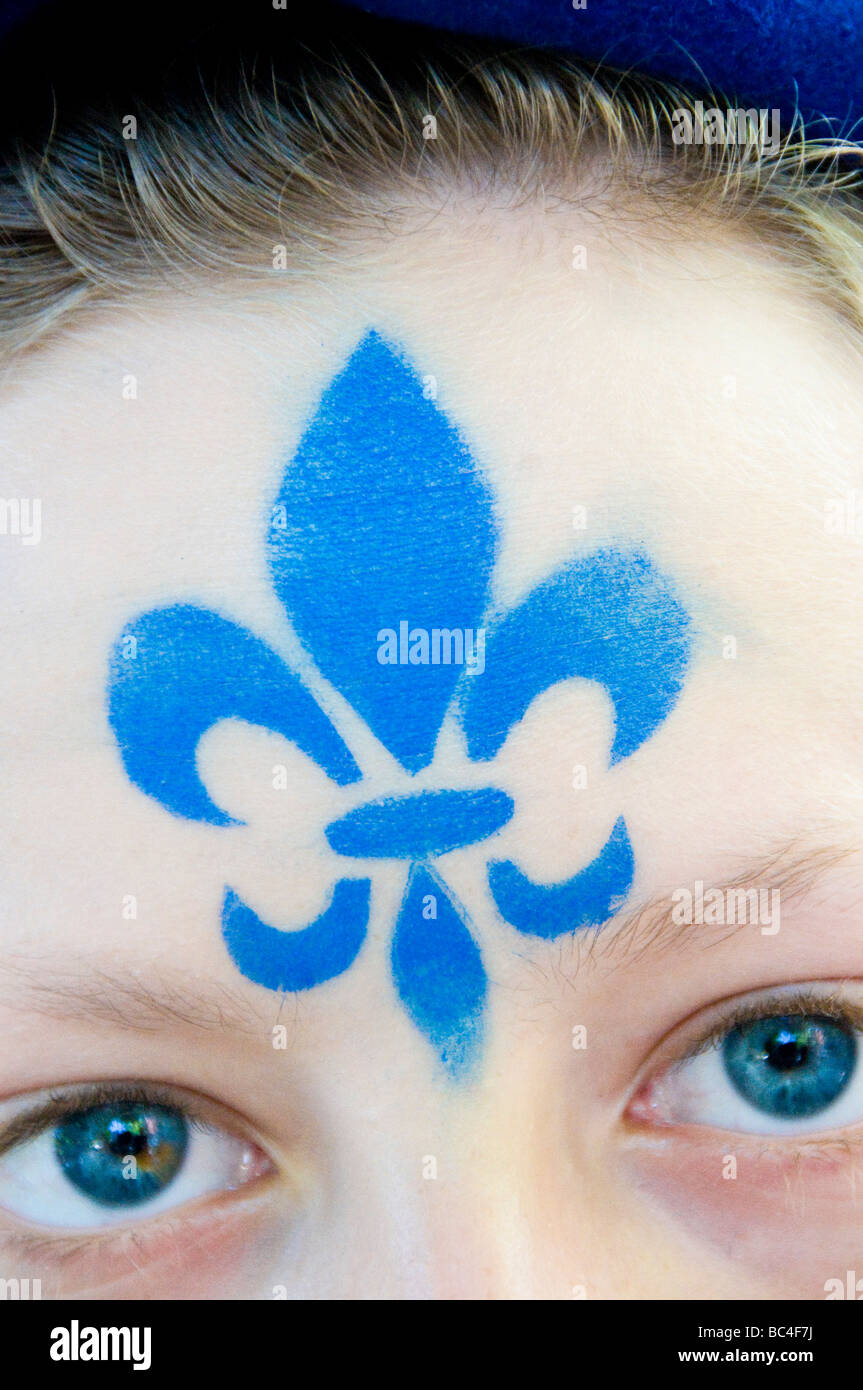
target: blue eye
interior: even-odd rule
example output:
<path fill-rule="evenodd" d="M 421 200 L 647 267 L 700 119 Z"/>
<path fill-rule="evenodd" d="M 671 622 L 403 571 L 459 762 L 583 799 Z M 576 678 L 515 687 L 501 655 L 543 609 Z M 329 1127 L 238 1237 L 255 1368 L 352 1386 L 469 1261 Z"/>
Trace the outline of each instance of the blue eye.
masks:
<path fill-rule="evenodd" d="M 725 1038 L 721 1046 L 722 1059 L 728 1076 L 740 1096 L 768 1115 L 800 1119 L 817 1115 L 832 1105 L 846 1088 L 855 1069 L 857 1056 L 857 1035 L 846 1023 L 825 1017 L 798 1015 L 785 1015 L 757 1019 L 734 1028 Z"/>
<path fill-rule="evenodd" d="M 40 1097 L 0 1104 L 0 1207 L 20 1219 L 56 1229 L 79 1228 L 99 1229 L 148 1219 L 208 1195 L 232 1191 L 275 1171 L 259 1146 L 201 1117 L 201 1105 L 192 1099 L 172 1104 L 170 1094 L 149 1096 L 145 1087 L 137 1083 L 109 1095 L 113 1082 L 90 1090 L 76 1107 L 72 1098 L 44 1092 Z M 3 1120 L 15 1126 L 32 1113 L 35 1118 L 23 1128 L 27 1135 L 2 1152 Z M 218 1120 L 217 1108 L 208 1103 L 205 1109 Z"/>
<path fill-rule="evenodd" d="M 166 1188 L 176 1176 L 186 1156 L 189 1139 L 189 1126 L 184 1116 L 163 1106 L 120 1103 L 96 1107 L 67 1117 L 58 1124 L 54 1132 L 55 1153 L 63 1173 L 80 1192 L 97 1202 L 110 1206 L 133 1206 L 150 1200 Z"/>
<path fill-rule="evenodd" d="M 648 1083 L 635 1110 L 663 1124 L 701 1125 L 731 1131 L 789 1137 L 794 1135 L 835 1130 L 863 1124 L 863 1068 L 860 1064 L 860 1025 L 851 1019 L 851 1004 L 843 1010 L 837 992 L 830 993 L 830 1012 L 814 998 L 808 1007 L 808 990 L 789 987 L 764 999 L 763 1013 L 750 1003 L 744 1017 L 713 1030 L 713 1036 Z M 784 994 L 785 1010 L 775 1007 Z"/>

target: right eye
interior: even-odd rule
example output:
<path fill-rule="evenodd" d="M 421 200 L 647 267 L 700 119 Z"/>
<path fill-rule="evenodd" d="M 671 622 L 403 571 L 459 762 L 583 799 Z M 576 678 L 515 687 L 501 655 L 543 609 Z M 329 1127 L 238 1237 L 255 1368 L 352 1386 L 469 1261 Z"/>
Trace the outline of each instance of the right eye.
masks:
<path fill-rule="evenodd" d="M 33 1136 L 12 1144 L 0 1158 L 0 1207 L 23 1220 L 55 1228 L 96 1229 L 157 1215 L 210 1193 L 235 1189 L 271 1170 L 270 1162 L 256 1146 L 193 1116 L 178 1105 L 118 1095 L 113 1099 L 71 1110 L 53 1119 L 46 1114 L 45 1123 Z"/>
<path fill-rule="evenodd" d="M 819 1008 L 816 994 L 809 1005 L 785 1011 L 777 1007 L 781 996 L 765 1002 L 764 1012 L 750 1010 L 719 1025 L 706 1039 L 647 1086 L 641 1096 L 641 1105 L 663 1124 L 701 1125 L 744 1133 L 790 1137 L 859 1125 L 863 1117 L 863 1069 L 860 1065 L 860 1024 L 847 1017 Z"/>

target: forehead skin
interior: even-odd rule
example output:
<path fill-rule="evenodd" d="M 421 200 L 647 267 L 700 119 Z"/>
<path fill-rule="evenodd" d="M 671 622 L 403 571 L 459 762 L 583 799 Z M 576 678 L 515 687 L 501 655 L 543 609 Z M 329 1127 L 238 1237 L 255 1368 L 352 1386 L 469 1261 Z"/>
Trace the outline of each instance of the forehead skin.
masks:
<path fill-rule="evenodd" d="M 698 879 L 723 883 L 752 857 L 802 837 L 856 848 L 861 838 L 863 623 L 860 539 L 825 527 L 829 507 L 860 491 L 862 372 L 843 329 L 789 287 L 762 252 L 719 240 L 659 247 L 649 237 L 608 239 L 576 212 L 466 215 L 462 207 L 299 287 L 276 277 L 264 292 L 221 288 L 171 295 L 91 318 L 7 372 L 0 414 L 4 496 L 42 499 L 41 543 L 0 538 L 6 610 L 0 700 L 4 745 L 0 834 L 2 954 L 11 963 L 55 958 L 53 967 L 207 979 L 247 998 L 264 1037 L 279 1018 L 291 1025 L 290 1067 L 259 1040 L 115 1035 L 78 1023 L 33 1031 L 6 986 L 0 1024 L 23 1041 L 5 1093 L 101 1075 L 152 1075 L 216 1095 L 282 1141 L 292 1113 L 316 1111 L 314 1147 L 363 1126 L 361 1159 L 332 1144 L 345 1208 L 356 1190 L 381 1249 L 376 1290 L 440 1294 L 434 1251 L 465 1248 L 445 1295 L 460 1296 L 474 1254 L 489 1296 L 552 1296 L 590 1274 L 600 1294 L 659 1296 L 740 1288 L 717 1255 L 707 1284 L 675 1254 L 632 1276 L 598 1253 L 636 1240 L 643 1214 L 613 1217 L 606 1173 L 590 1169 L 627 1065 L 690 1012 L 743 989 L 854 973 L 863 935 L 851 916 L 789 918 L 776 940 L 758 935 L 607 978 L 602 962 L 575 977 L 576 948 L 520 935 L 500 921 L 482 885 L 487 846 L 471 846 L 440 865 L 472 919 L 490 981 L 487 1042 L 480 1077 L 469 1091 L 448 1084 L 392 991 L 388 952 L 404 867 L 379 863 L 369 941 L 353 968 L 331 984 L 285 1000 L 242 979 L 226 954 L 218 924 L 223 891 L 230 883 L 267 923 L 300 925 L 320 913 L 335 871 L 321 827 L 368 797 L 411 788 L 350 710 L 339 706 L 342 732 L 372 775 L 362 790 L 335 787 L 280 736 L 246 724 L 221 724 L 203 740 L 198 767 L 212 798 L 244 825 L 223 828 L 179 820 L 129 783 L 106 717 L 108 651 L 132 617 L 163 604 L 195 602 L 243 625 L 291 660 L 302 661 L 270 582 L 264 546 L 266 521 L 284 472 L 325 389 L 370 328 L 398 346 L 464 439 L 494 498 L 499 530 L 494 603 L 509 608 L 568 559 L 614 543 L 640 547 L 672 582 L 695 631 L 691 670 L 672 714 L 634 755 L 611 768 L 612 706 L 599 686 L 574 680 L 542 695 L 500 753 L 493 777 L 471 773 L 450 722 L 423 787 L 501 786 L 517 804 L 494 852 L 544 884 L 568 878 L 597 855 L 618 816 L 625 816 L 636 863 L 630 906 Z M 582 1104 L 578 1161 L 590 1175 L 576 1199 L 547 1168 L 568 1122 L 553 1114 L 577 1023 L 597 1037 L 592 1082 L 567 1075 L 568 1106 Z M 562 1201 L 579 1236 L 605 1221 L 603 1244 L 574 1259 L 537 1239 Z M 418 1155 L 441 1154 L 451 1178 L 446 1211 L 417 1211 Z M 331 1287 L 323 1256 L 305 1274 L 307 1292 Z M 287 790 L 272 786 L 275 765 L 288 768 Z M 587 787 L 573 789 L 574 766 L 587 768 Z M 392 1252 L 412 1251 L 409 1276 Z M 132 894 L 138 917 L 122 916 Z"/>

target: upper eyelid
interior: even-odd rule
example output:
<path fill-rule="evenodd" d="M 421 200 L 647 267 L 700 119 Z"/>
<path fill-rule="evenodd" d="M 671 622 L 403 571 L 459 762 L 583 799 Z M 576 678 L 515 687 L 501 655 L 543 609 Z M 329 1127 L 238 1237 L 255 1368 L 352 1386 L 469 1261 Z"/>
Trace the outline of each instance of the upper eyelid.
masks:
<path fill-rule="evenodd" d="M 757 1019 L 774 1016 L 819 1014 L 834 1019 L 848 1022 L 863 1031 L 863 1004 L 856 1008 L 852 1002 L 839 1003 L 836 994 L 819 994 L 816 987 L 805 987 L 797 994 L 761 1000 L 736 1008 L 732 1007 L 684 1056 L 688 1057 L 697 1055 L 715 1045 L 732 1029 Z"/>
<path fill-rule="evenodd" d="M 112 1082 L 101 1081 L 93 1083 L 73 1083 L 68 1087 L 39 1091 L 29 1106 L 26 1096 L 15 1098 L 23 1104 L 8 1120 L 1 1119 L 4 1106 L 0 1106 L 0 1159 L 14 1148 L 35 1138 L 66 1116 L 114 1102 L 127 1101 L 144 1105 L 157 1105 L 179 1111 L 191 1124 L 208 1129 L 220 1128 L 230 1133 L 240 1128 L 239 1124 L 231 1125 L 229 1116 L 221 1126 L 203 1111 L 219 1107 L 217 1102 L 206 1102 L 202 1096 L 200 1107 L 192 1093 L 157 1082 L 126 1081 Z"/>
<path fill-rule="evenodd" d="M 639 1069 L 638 1075 L 630 1090 L 627 1102 L 650 1080 L 654 1080 L 718 1044 L 724 1034 L 748 1017 L 755 1018 L 784 1013 L 818 1013 L 844 1020 L 863 1033 L 863 980 L 810 981 L 789 985 L 777 985 L 733 996 L 709 1006 L 669 1031 L 652 1051 L 651 1055 Z M 841 991 L 855 985 L 862 991 L 859 1002 L 841 997 Z M 675 1039 L 691 1030 L 693 1034 L 688 1044 L 682 1039 L 675 1049 Z M 705 1014 L 711 1019 L 698 1032 L 698 1018 Z"/>

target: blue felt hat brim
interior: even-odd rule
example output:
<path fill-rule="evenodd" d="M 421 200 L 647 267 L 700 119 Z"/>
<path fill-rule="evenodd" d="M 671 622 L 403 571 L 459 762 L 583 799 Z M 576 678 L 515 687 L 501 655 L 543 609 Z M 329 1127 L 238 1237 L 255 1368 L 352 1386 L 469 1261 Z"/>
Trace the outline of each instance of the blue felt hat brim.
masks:
<path fill-rule="evenodd" d="M 451 31 L 501 38 L 520 44 L 560 47 L 590 61 L 639 70 L 696 88 L 712 87 L 743 105 L 780 109 L 783 125 L 789 125 L 797 105 L 807 121 L 826 117 L 846 139 L 863 136 L 863 0 L 674 0 L 586 0 L 585 9 L 575 9 L 572 0 L 342 0 L 352 6 L 377 15 L 420 23 Z"/>
<path fill-rule="evenodd" d="M 343 7 L 398 21 L 420 24 L 457 34 L 495 38 L 517 46 L 554 46 L 586 61 L 637 70 L 680 83 L 696 92 L 714 89 L 735 104 L 780 110 L 782 126 L 788 128 L 797 109 L 808 124 L 827 121 L 813 132 L 863 141 L 863 0 L 493 0 L 337 0 Z M 47 14 L 50 0 L 0 0 L 0 42 L 10 35 L 22 21 Z M 219 0 L 239 13 L 274 12 L 270 0 Z M 55 0 L 55 7 L 78 16 L 85 31 L 89 0 Z M 196 0 L 176 0 L 172 14 L 196 13 L 204 24 L 209 11 Z M 149 4 L 132 15 L 137 33 L 160 23 Z M 294 0 L 289 0 L 278 21 L 289 26 Z M 112 27 L 122 28 L 123 12 L 115 9 Z M 170 51 L 173 30 L 164 26 L 166 49 Z"/>

